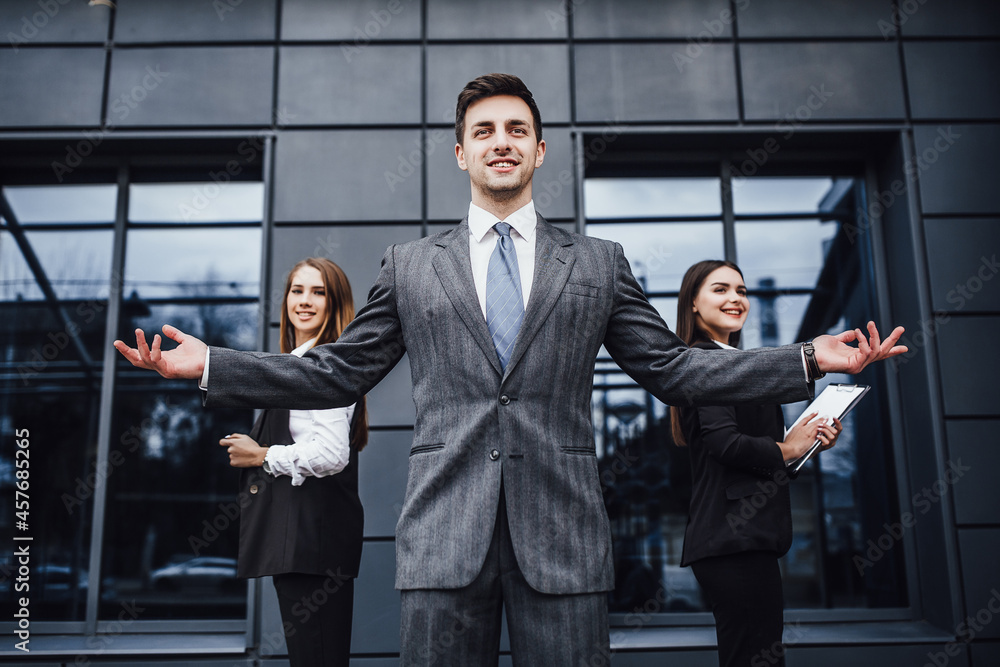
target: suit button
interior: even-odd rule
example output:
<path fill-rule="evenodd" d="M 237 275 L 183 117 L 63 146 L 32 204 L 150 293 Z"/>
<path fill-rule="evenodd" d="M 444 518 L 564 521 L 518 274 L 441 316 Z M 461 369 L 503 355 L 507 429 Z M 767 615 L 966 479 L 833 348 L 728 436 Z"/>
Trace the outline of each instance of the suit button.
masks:
<path fill-rule="evenodd" d="M 499 400 L 502 406 L 503 405 L 508 405 L 510 402 L 510 398 L 506 395 L 502 395 Z"/>
<path fill-rule="evenodd" d="M 250 493 L 253 494 L 257 494 L 258 492 L 258 486 L 255 484 L 250 486 Z"/>
<path fill-rule="evenodd" d="M 489 455 L 491 460 L 494 461 L 498 460 L 500 456 L 500 452 L 496 449 L 492 449 Z"/>

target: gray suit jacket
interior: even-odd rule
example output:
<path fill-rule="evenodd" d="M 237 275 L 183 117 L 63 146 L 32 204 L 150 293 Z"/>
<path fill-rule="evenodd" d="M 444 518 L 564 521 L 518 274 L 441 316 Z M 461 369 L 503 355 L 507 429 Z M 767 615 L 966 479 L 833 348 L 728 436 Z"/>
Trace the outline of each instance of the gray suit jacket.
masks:
<path fill-rule="evenodd" d="M 613 589 L 610 529 L 599 481 L 591 415 L 594 361 L 602 344 L 625 372 L 665 403 L 678 405 L 795 401 L 809 397 L 799 346 L 724 353 L 688 349 L 670 330 L 642 293 L 618 244 L 562 231 L 539 217 L 533 285 L 522 325 L 506 372 L 502 372 L 474 289 L 467 220 L 447 232 L 387 249 L 367 304 L 335 344 L 319 346 L 300 357 L 211 348 L 207 406 L 325 408 L 349 405 L 376 385 L 408 351 L 411 367 L 416 420 L 404 505 L 396 528 L 397 589 L 456 588 L 469 584 L 481 569 L 493 532 L 502 478 L 514 551 L 527 582 L 538 591 L 559 595 Z"/>

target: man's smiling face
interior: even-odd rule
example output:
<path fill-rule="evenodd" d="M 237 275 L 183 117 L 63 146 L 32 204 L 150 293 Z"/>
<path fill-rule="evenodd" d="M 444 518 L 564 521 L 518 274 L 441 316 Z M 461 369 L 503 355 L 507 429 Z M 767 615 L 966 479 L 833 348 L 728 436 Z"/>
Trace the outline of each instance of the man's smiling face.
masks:
<path fill-rule="evenodd" d="M 504 95 L 485 98 L 470 105 L 466 113 L 463 143 L 456 145 L 456 155 L 460 168 L 469 172 L 472 186 L 472 200 L 477 206 L 489 201 L 502 202 L 523 199 L 519 204 L 526 204 L 531 198 L 531 182 L 534 170 L 543 163 L 546 143 L 538 141 L 528 105 L 518 97 Z"/>

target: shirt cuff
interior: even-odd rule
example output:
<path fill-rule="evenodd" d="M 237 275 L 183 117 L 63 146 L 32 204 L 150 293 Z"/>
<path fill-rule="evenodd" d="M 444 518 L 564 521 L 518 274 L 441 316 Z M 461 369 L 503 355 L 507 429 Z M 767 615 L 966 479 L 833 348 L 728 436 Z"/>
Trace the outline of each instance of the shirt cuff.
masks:
<path fill-rule="evenodd" d="M 800 352 L 803 368 L 804 373 L 807 384 L 811 382 L 809 375 L 808 365 L 807 363 L 803 346 L 800 346 Z M 205 388 L 207 389 L 207 376 L 208 362 L 206 357 L 205 372 L 206 384 Z"/>
<path fill-rule="evenodd" d="M 199 382 L 199 388 L 204 391 L 208 390 L 209 362 L 210 350 L 206 348 L 206 353 L 204 363 L 204 368 L 202 376 Z"/>

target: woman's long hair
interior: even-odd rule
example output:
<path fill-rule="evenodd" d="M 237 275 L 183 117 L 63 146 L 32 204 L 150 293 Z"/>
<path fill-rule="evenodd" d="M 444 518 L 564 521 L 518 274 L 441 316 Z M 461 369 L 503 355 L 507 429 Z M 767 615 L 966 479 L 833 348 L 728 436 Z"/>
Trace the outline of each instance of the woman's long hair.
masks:
<path fill-rule="evenodd" d="M 338 265 L 326 258 L 306 258 L 297 263 L 288 274 L 281 303 L 280 328 L 280 348 L 282 353 L 290 353 L 295 347 L 296 332 L 288 315 L 287 299 L 291 289 L 293 278 L 300 269 L 307 266 L 318 270 L 323 280 L 326 304 L 326 316 L 317 335 L 314 347 L 336 341 L 346 327 L 353 319 L 355 314 L 352 290 L 347 276 Z M 365 397 L 361 397 L 357 402 L 355 408 L 356 415 L 352 422 L 350 445 L 360 451 L 364 448 L 368 440 L 368 423 Z"/>
<path fill-rule="evenodd" d="M 697 317 L 693 310 L 693 302 L 708 276 L 718 268 L 725 267 L 733 269 L 743 277 L 742 272 L 735 263 L 725 260 L 703 260 L 691 266 L 683 277 L 678 299 L 676 334 L 689 346 L 697 342 L 711 342 L 711 336 L 697 325 Z M 687 441 L 682 432 L 680 409 L 672 406 L 670 410 L 671 420 L 671 430 L 674 442 L 679 446 L 687 446 Z M 730 334 L 728 344 L 735 347 L 739 344 L 741 331 L 735 331 Z"/>

